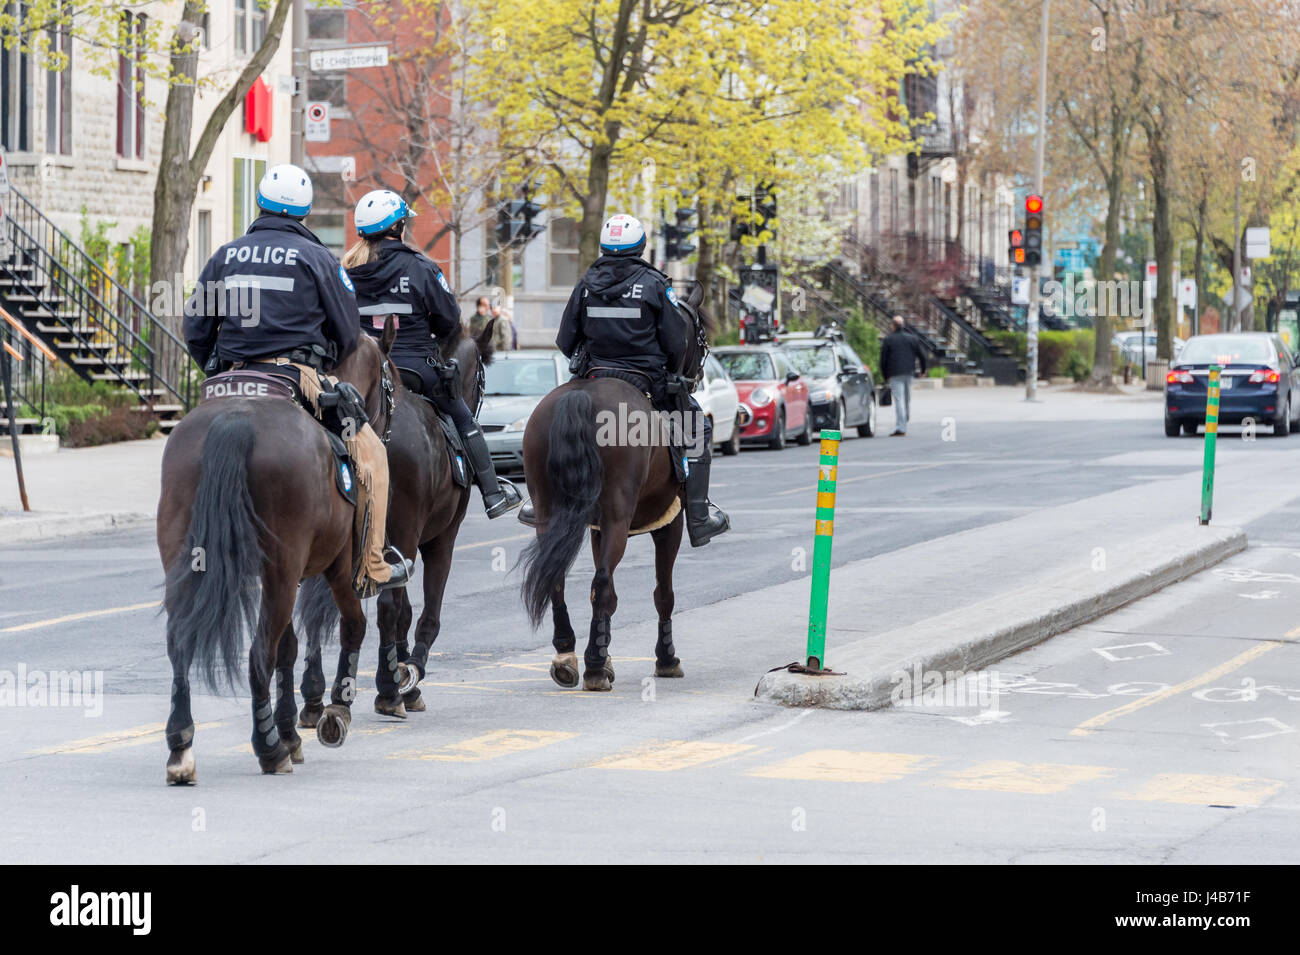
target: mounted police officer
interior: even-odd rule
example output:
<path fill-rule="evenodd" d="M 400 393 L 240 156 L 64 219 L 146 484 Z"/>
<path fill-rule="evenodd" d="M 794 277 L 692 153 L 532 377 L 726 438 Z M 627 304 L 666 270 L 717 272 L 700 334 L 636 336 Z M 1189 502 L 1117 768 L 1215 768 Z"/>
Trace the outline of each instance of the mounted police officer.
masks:
<path fill-rule="evenodd" d="M 304 170 L 286 163 L 268 169 L 258 187 L 256 201 L 262 211 L 244 236 L 222 246 L 201 270 L 196 291 L 186 307 L 184 334 L 194 360 L 210 374 L 229 368 L 264 368 L 296 380 L 304 400 L 331 430 L 342 433 L 355 466 L 358 490 L 358 510 L 365 537 L 361 561 L 354 575 L 354 585 L 361 596 L 405 585 L 410 569 L 403 558 L 391 564 L 384 555 L 388 483 L 387 456 L 381 440 L 368 423 L 364 399 L 352 384 L 325 375 L 357 347 L 360 321 L 351 283 L 337 259 L 302 222 L 310 211 L 313 195 L 312 183 Z M 359 430 L 343 423 L 359 419 L 365 422 Z"/>
<path fill-rule="evenodd" d="M 592 264 L 574 289 L 562 317 L 555 344 L 572 361 L 571 370 L 581 377 L 620 377 L 649 395 L 653 406 L 660 411 L 692 411 L 691 418 L 703 425 L 702 454 L 690 462 L 686 482 L 686 523 L 692 546 L 701 546 L 730 527 L 728 516 L 709 502 L 708 491 L 713 428 L 679 374 L 693 332 L 667 276 L 640 257 L 646 246 L 645 231 L 637 218 L 618 213 L 603 223 L 600 240 L 601 256 Z"/>
<path fill-rule="evenodd" d="M 355 208 L 354 221 L 361 240 L 345 254 L 343 262 L 355 287 L 363 329 L 376 336 L 381 335 L 386 317 L 392 315 L 398 327 L 390 358 L 397 367 L 420 378 L 420 392 L 431 399 L 438 409 L 451 417 L 463 441 L 489 518 L 499 517 L 522 503 L 514 485 L 497 477 L 484 436 L 461 395 L 461 374 L 455 360 L 443 361 L 437 341 L 458 332 L 460 325 L 460 307 L 442 271 L 428 258 L 404 242 L 405 223 L 415 214 L 397 193 L 387 190 L 375 190 L 364 195 Z"/>

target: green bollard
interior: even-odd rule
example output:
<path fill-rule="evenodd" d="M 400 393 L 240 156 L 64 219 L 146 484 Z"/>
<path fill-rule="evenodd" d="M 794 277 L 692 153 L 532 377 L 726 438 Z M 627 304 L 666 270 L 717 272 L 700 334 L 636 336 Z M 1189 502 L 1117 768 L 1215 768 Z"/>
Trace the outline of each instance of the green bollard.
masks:
<path fill-rule="evenodd" d="M 839 446 L 842 436 L 840 431 L 822 429 L 820 443 L 819 476 L 817 491 L 815 533 L 806 665 L 809 670 L 825 670 L 825 648 L 829 585 Z"/>
<path fill-rule="evenodd" d="M 1199 521 L 1199 525 L 1208 525 L 1211 519 L 1218 418 L 1220 399 L 1220 377 L 1222 369 L 1220 365 L 1210 365 L 1207 392 L 1207 406 L 1205 428 L 1205 443 L 1203 469 L 1203 489 Z"/>

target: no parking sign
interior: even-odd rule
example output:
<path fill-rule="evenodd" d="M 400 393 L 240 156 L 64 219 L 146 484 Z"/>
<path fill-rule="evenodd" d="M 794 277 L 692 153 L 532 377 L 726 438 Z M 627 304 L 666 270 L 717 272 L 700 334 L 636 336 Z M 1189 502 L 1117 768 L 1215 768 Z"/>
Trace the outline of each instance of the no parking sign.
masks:
<path fill-rule="evenodd" d="M 322 101 L 308 103 L 306 110 L 305 139 L 310 142 L 328 142 L 330 138 L 330 126 L 329 103 Z"/>

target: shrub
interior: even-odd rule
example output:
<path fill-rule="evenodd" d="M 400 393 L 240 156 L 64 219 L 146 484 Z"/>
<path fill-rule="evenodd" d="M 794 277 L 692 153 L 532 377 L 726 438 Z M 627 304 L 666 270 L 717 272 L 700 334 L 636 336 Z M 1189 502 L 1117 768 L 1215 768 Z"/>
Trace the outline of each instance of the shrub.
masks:
<path fill-rule="evenodd" d="M 878 330 L 864 319 L 859 311 L 848 319 L 844 332 L 846 341 L 850 347 L 866 364 L 877 381 L 880 377 L 879 372 L 880 343 Z"/>
<path fill-rule="evenodd" d="M 948 374 L 948 369 L 943 366 L 933 366 L 928 369 L 927 377 L 932 378 L 946 378 Z"/>
<path fill-rule="evenodd" d="M 158 430 L 158 423 L 149 413 L 123 407 L 108 409 L 93 407 L 90 414 L 84 413 L 87 409 L 83 407 L 75 409 L 63 409 L 76 412 L 67 417 L 66 433 L 60 432 L 66 446 L 71 448 L 95 446 L 115 442 L 148 438 Z"/>

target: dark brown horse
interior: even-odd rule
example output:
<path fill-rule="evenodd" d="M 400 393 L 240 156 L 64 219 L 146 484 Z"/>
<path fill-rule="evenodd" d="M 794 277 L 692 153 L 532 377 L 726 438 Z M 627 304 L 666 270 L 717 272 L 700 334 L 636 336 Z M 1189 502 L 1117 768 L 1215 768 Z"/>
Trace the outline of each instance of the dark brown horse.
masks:
<path fill-rule="evenodd" d="M 321 742 L 338 743 L 346 733 L 365 618 L 352 586 L 354 510 L 335 487 L 335 462 L 328 435 L 318 421 L 286 398 L 236 398 L 209 399 L 185 417 L 169 438 L 164 454 L 157 531 L 159 551 L 166 573 L 167 651 L 173 667 L 171 710 L 166 729 L 168 783 L 190 783 L 196 779 L 188 670 L 195 664 L 210 687 L 234 686 L 246 633 L 253 635 L 246 665 L 254 717 L 253 748 L 264 773 L 286 773 L 303 760 L 292 681 L 298 643 L 291 617 L 300 580 L 321 574 L 343 617 L 342 652 L 328 728 L 322 723 Z M 382 348 L 366 336 L 332 374 L 355 385 L 366 400 L 370 422 L 382 435 L 389 412 L 383 392 L 384 356 L 394 334 L 389 327 Z M 269 697 L 272 670 L 278 692 L 274 710 Z"/>
<path fill-rule="evenodd" d="M 446 439 L 433 406 L 407 390 L 395 368 L 392 372 L 399 383 L 388 449 L 391 494 L 387 526 L 389 540 L 402 554 L 412 558 L 417 550 L 423 559 L 424 609 L 416 625 L 414 650 L 410 652 L 407 638 L 412 620 L 412 607 L 404 587 L 382 592 L 377 602 L 380 639 L 375 710 L 381 714 L 405 717 L 408 710 L 424 711 L 418 683 L 426 673 L 429 650 L 439 634 L 442 602 L 459 529 L 464 519 L 472 489 L 455 484 Z M 308 653 L 302 687 L 304 706 L 300 725 L 311 726 L 313 716 L 320 711 L 324 680 L 318 643 L 331 637 L 336 615 L 322 580 L 305 583 L 298 620 L 313 647 Z M 455 359 L 461 372 L 461 393 L 472 410 L 481 398 L 480 368 L 491 363 L 493 351 L 491 340 L 495 321 L 490 321 L 475 339 L 456 332 L 440 345 L 443 359 Z"/>
<path fill-rule="evenodd" d="M 610 690 L 615 673 L 608 655 L 611 620 L 618 604 L 613 576 L 632 533 L 650 532 L 655 548 L 656 586 L 653 599 L 659 617 L 655 676 L 673 678 L 683 675 L 672 641 L 671 617 L 674 605 L 672 571 L 683 533 L 681 491 L 668 448 L 636 437 L 631 430 L 616 440 L 598 439 L 598 422 L 642 422 L 658 420 L 648 396 L 626 381 L 613 378 L 571 380 L 548 394 L 529 418 L 523 441 L 526 480 L 537 519 L 537 537 L 524 553 L 523 599 L 533 626 L 539 626 L 549 603 L 552 612 L 554 657 L 549 673 L 558 685 L 568 688 L 578 685 L 576 638 L 565 601 L 564 579 L 590 526 L 595 572 L 591 588 L 592 620 L 584 658 L 583 689 Z M 706 324 L 698 309 L 703 293 L 696 285 L 682 310 L 690 317 L 694 333 L 683 366 L 694 373 L 704 358 Z"/>

